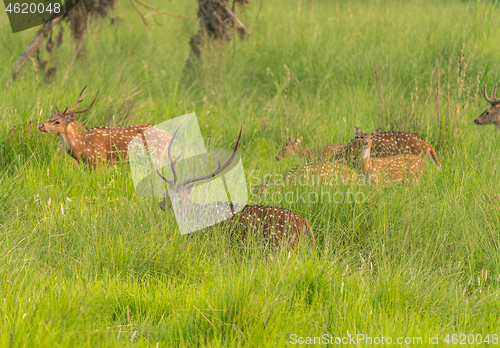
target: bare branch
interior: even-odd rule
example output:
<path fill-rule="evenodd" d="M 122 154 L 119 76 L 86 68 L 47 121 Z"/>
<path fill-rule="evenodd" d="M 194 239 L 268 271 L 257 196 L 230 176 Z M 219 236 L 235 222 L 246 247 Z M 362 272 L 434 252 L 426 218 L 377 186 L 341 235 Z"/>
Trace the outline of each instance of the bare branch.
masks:
<path fill-rule="evenodd" d="M 137 0 L 129 0 L 132 5 L 143 21 L 144 24 L 149 28 L 150 28 L 149 25 L 146 20 L 142 13 L 140 11 L 135 2 Z"/>
<path fill-rule="evenodd" d="M 244 25 L 236 16 L 227 6 L 224 6 L 226 11 L 238 24 L 239 25 L 243 28 L 248 35 L 252 35 L 252 32 L 244 26 Z"/>

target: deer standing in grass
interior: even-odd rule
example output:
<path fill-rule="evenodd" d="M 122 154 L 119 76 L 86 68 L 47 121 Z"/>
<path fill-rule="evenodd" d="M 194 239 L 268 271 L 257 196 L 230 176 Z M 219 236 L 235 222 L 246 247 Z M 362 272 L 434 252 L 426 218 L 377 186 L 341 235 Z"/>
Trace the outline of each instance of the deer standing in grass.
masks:
<path fill-rule="evenodd" d="M 411 155 L 418 156 L 423 158 L 429 155 L 436 168 L 440 169 L 440 165 L 435 151 L 429 143 L 412 133 L 400 132 L 381 132 L 379 128 L 374 133 L 370 157 L 377 158 L 386 157 L 406 154 Z M 362 133 L 358 127 L 354 127 L 354 131 L 356 135 L 335 157 L 336 160 L 344 160 L 355 168 L 361 167 L 363 146 Z"/>
<path fill-rule="evenodd" d="M 160 145 L 168 144 L 171 138 L 170 133 L 162 131 L 149 125 L 132 126 L 116 128 L 98 127 L 90 129 L 80 133 L 77 128 L 80 123 L 75 121 L 76 115 L 88 111 L 93 105 L 99 94 L 99 91 L 96 96 L 88 108 L 84 110 L 75 111 L 76 107 L 82 102 L 81 97 L 85 88 L 81 92 L 77 102 L 73 108 L 69 109 L 69 105 L 63 112 L 59 108 L 59 102 L 56 106 L 57 110 L 51 119 L 38 127 L 41 133 L 57 134 L 59 137 L 63 146 L 72 157 L 76 160 L 82 160 L 87 164 L 92 166 L 103 165 L 110 165 L 121 159 L 126 159 L 128 154 L 128 144 L 136 135 L 141 134 L 145 142 L 145 137 L 151 133 L 155 133 L 156 142 L 160 142 Z"/>
<path fill-rule="evenodd" d="M 277 161 L 293 156 L 297 156 L 304 157 L 307 162 L 318 161 L 324 161 L 332 159 L 336 155 L 341 151 L 346 144 L 333 144 L 329 145 L 316 149 L 310 150 L 305 147 L 304 148 L 301 144 L 303 136 L 301 136 L 294 141 L 290 135 L 286 141 L 285 145 L 276 157 Z"/>
<path fill-rule="evenodd" d="M 484 87 L 484 97 L 492 106 L 485 111 L 478 117 L 473 121 L 477 125 L 487 125 L 494 124 L 500 132 L 500 99 L 496 99 L 496 95 L 497 85 L 495 85 L 492 95 L 492 99 L 488 97 L 486 91 L 486 84 Z"/>
<path fill-rule="evenodd" d="M 227 229 L 232 237 L 243 241 L 250 235 L 254 237 L 259 246 L 265 249 L 269 248 L 276 251 L 281 245 L 293 249 L 309 234 L 311 240 L 315 242 L 313 230 L 307 221 L 300 216 L 284 208 L 260 205 L 246 205 L 238 212 L 234 213 L 234 204 L 227 202 L 217 202 L 202 204 L 197 203 L 191 200 L 190 195 L 196 182 L 213 178 L 224 171 L 233 162 L 239 146 L 242 132 L 241 128 L 233 153 L 226 163 L 222 165 L 219 159 L 219 166 L 214 172 L 200 177 L 188 178 L 179 183 L 175 165 L 182 155 L 182 153 L 174 159 L 171 153 L 171 148 L 177 133 L 185 118 L 177 127 L 168 146 L 168 156 L 173 176 L 173 180 L 168 179 L 157 169 L 159 176 L 169 185 L 169 193 L 175 195 L 179 210 L 182 215 L 189 215 L 205 219 L 205 221 L 219 221 L 218 217 L 222 214 L 230 217 L 217 225 Z M 159 206 L 172 208 L 168 194 Z"/>
<path fill-rule="evenodd" d="M 334 161 L 335 162 L 320 162 L 297 165 L 289 170 L 285 175 L 280 182 L 276 183 L 272 182 L 268 177 L 264 178 L 254 189 L 258 194 L 268 190 L 271 187 L 283 187 L 286 185 L 294 185 L 309 186 L 325 184 L 334 185 L 340 184 L 349 185 L 355 183 L 359 176 L 350 168 L 338 162 Z"/>
<path fill-rule="evenodd" d="M 360 133 L 359 135 L 363 149 L 362 150 L 362 167 L 364 174 L 370 178 L 374 178 L 375 183 L 391 183 L 396 184 L 406 180 L 410 186 L 413 181 L 418 180 L 423 173 L 425 168 L 424 159 L 430 154 L 430 149 L 427 149 L 427 153 L 424 157 L 406 154 L 381 158 L 371 158 L 371 151 L 374 140 L 380 133 L 380 129 L 376 129 L 373 134 L 367 133 Z"/>

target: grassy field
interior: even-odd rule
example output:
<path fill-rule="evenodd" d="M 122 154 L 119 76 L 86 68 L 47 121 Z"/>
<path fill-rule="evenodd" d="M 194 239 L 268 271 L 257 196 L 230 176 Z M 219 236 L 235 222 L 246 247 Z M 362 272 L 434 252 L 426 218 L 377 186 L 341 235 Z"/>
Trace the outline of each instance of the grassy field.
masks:
<path fill-rule="evenodd" d="M 58 148 L 56 136 L 32 134 L 0 151 L 0 347 L 188 346 L 226 347 L 233 346 L 294 346 L 293 337 L 368 335 L 390 337 L 395 346 L 418 346 L 417 342 L 397 344 L 397 337 L 422 337 L 422 347 L 436 334 L 442 347 L 447 335 L 481 335 L 493 345 L 500 334 L 500 204 L 483 200 L 483 193 L 500 197 L 500 134 L 494 126 L 477 127 L 471 121 L 490 105 L 482 97 L 482 87 L 500 82 L 500 47 L 497 43 L 500 9 L 498 2 L 438 0 L 400 1 L 325 0 L 263 1 L 254 0 L 247 10 L 252 37 L 205 51 L 203 68 L 195 76 L 184 73 L 190 38 L 199 28 L 196 20 L 162 17 L 147 30 L 128 1 L 122 1 L 112 15 L 118 21 L 98 20 L 88 34 L 85 58 L 70 64 L 74 47 L 67 36 L 59 51 L 57 75 L 47 83 L 29 60 L 17 81 L 10 80 L 10 67 L 33 37 L 36 28 L 12 35 L 6 15 L 0 16 L 0 57 L 4 65 L 0 72 L 0 139 L 2 143 L 13 126 L 48 118 L 60 99 L 63 106 L 73 102 L 86 84 L 85 106 L 99 89 L 101 94 L 93 108 L 78 119 L 87 127 L 155 124 L 194 111 L 209 149 L 228 149 L 233 147 L 239 128 L 243 124 L 241 154 L 250 187 L 266 174 L 283 173 L 302 160 L 290 159 L 278 162 L 274 159 L 287 135 L 304 136 L 304 143 L 311 148 L 350 140 L 355 125 L 368 132 L 376 128 L 414 132 L 434 145 L 443 169 L 437 172 L 430 163 L 419 185 L 381 188 L 360 186 L 356 190 L 364 200 L 324 204 L 300 200 L 278 203 L 308 219 L 319 241 L 315 247 L 308 244 L 291 257 L 230 249 L 221 237 L 209 240 L 196 233 L 181 237 L 173 213 L 158 210 L 158 200 L 136 195 L 127 163 L 96 173 L 74 165 Z M 168 12 L 195 15 L 197 2 L 154 1 L 147 2 Z M 344 188 L 333 187 L 329 191 L 346 193 Z M 254 203 L 264 198 L 252 196 Z"/>

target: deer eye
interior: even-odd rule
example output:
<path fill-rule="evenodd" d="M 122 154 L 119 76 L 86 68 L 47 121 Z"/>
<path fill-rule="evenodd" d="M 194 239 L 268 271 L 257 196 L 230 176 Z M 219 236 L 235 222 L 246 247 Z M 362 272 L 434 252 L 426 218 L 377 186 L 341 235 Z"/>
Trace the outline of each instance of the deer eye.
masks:
<path fill-rule="evenodd" d="M 55 124 L 60 124 L 60 122 L 59 121 L 55 121 Z"/>

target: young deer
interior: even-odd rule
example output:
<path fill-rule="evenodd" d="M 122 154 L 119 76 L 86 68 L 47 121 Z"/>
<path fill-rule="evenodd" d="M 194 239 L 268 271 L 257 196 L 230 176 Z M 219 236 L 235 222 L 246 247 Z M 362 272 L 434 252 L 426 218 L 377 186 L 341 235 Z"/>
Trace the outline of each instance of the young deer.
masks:
<path fill-rule="evenodd" d="M 492 95 L 492 99 L 488 97 L 486 91 L 486 84 L 484 87 L 484 96 L 487 101 L 491 104 L 491 107 L 485 111 L 478 117 L 473 121 L 477 125 L 487 125 L 494 124 L 500 132 L 500 99 L 496 99 L 496 95 L 497 85 L 495 85 Z"/>
<path fill-rule="evenodd" d="M 406 154 L 389 157 L 379 158 L 371 158 L 372 145 L 375 139 L 380 133 L 380 129 L 376 129 L 373 134 L 367 133 L 359 133 L 362 145 L 362 168 L 364 173 L 367 177 L 374 178 L 375 183 L 392 183 L 397 184 L 407 179 L 409 186 L 413 180 L 418 180 L 423 173 L 425 168 L 424 158 L 429 155 L 430 149 L 427 149 L 427 154 L 423 157 Z"/>
<path fill-rule="evenodd" d="M 435 151 L 429 143 L 412 133 L 400 132 L 381 132 L 379 128 L 374 132 L 373 143 L 371 150 L 371 156 L 375 158 L 387 157 L 391 156 L 407 154 L 421 157 L 425 157 L 429 154 L 434 165 L 439 169 L 440 165 Z M 344 160 L 352 164 L 355 169 L 361 166 L 363 146 L 362 141 L 362 132 L 358 127 L 354 127 L 354 131 L 356 135 L 339 153 L 335 158 L 337 160 Z"/>
<path fill-rule="evenodd" d="M 96 96 L 88 108 L 80 111 L 74 111 L 78 105 L 83 101 L 80 98 L 86 87 L 82 91 L 75 106 L 69 110 L 68 107 L 63 111 L 59 110 L 59 102 L 57 105 L 53 117 L 38 127 L 41 133 L 57 134 L 59 137 L 63 146 L 72 157 L 77 160 L 81 159 L 87 164 L 93 166 L 111 164 L 120 159 L 125 159 L 128 154 L 128 145 L 133 138 L 138 134 L 142 134 L 144 138 L 150 133 L 155 132 L 156 138 L 163 144 L 170 142 L 170 133 L 162 131 L 149 125 L 133 126 L 117 128 L 98 127 L 90 129 L 80 133 L 76 130 L 79 123 L 75 120 L 76 114 L 82 113 L 88 111 L 93 105 L 99 93 L 99 91 Z"/>
<path fill-rule="evenodd" d="M 303 137 L 301 136 L 294 141 L 290 135 L 286 141 L 285 145 L 276 157 L 277 161 L 293 156 L 300 156 L 305 158 L 307 162 L 316 161 L 326 161 L 332 159 L 335 155 L 341 151 L 346 144 L 333 144 L 329 145 L 316 149 L 310 150 L 306 148 L 301 146 L 301 142 Z"/>
<path fill-rule="evenodd" d="M 295 185 L 308 186 L 326 184 L 334 185 L 341 184 L 349 185 L 354 183 L 357 181 L 358 175 L 350 168 L 338 162 L 334 161 L 335 162 L 318 162 L 298 165 L 292 168 L 288 171 L 280 182 L 276 183 L 272 182 L 269 178 L 264 178 L 259 185 L 254 188 L 255 192 L 261 193 L 272 187 L 283 187 L 286 185 Z"/>
<path fill-rule="evenodd" d="M 168 147 L 168 155 L 173 176 L 173 180 L 168 179 L 157 170 L 158 174 L 169 185 L 169 193 L 175 196 L 181 216 L 190 215 L 206 219 L 215 223 L 221 215 L 230 216 L 230 218 L 217 224 L 227 230 L 233 238 L 245 240 L 248 235 L 253 235 L 260 247 L 271 248 L 275 251 L 282 245 L 294 249 L 308 234 L 315 244 L 313 230 L 307 221 L 298 215 L 284 208 L 259 205 L 246 205 L 238 212 L 234 214 L 234 204 L 227 202 L 217 202 L 202 204 L 194 202 L 190 199 L 190 195 L 196 182 L 213 178 L 229 167 L 236 155 L 240 142 L 242 132 L 241 128 L 233 153 L 226 163 L 221 165 L 219 160 L 218 169 L 211 173 L 200 177 L 188 178 L 181 182 L 177 182 L 178 176 L 176 170 L 176 164 L 182 155 L 182 153 L 174 159 L 171 153 L 171 148 L 182 121 L 174 133 Z M 163 209 L 167 205 L 171 209 L 171 202 L 169 197 L 166 193 L 164 201 L 160 203 Z"/>

